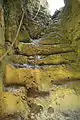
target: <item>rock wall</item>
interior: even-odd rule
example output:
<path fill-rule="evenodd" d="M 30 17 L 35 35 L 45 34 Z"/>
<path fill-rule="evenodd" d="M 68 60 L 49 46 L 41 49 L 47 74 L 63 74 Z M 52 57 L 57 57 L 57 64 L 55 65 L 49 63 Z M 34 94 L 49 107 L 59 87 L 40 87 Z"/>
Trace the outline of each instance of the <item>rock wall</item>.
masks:
<path fill-rule="evenodd" d="M 37 0 L 33 1 L 31 0 L 25 1 L 27 0 L 21 1 L 19 0 L 15 1 L 11 0 L 13 1 L 6 0 L 4 1 L 5 15 L 6 31 L 6 40 L 8 41 L 12 41 L 14 38 L 16 34 L 16 32 L 18 28 L 20 19 L 21 19 L 22 13 L 22 8 L 24 9 L 25 13 L 25 15 L 22 27 L 20 32 L 18 40 L 19 39 L 21 41 L 28 39 L 29 39 L 29 36 L 34 39 L 40 37 L 40 35 L 49 19 L 48 20 L 49 13 L 46 11 L 48 11 L 47 9 L 47 5 L 46 3 L 43 5 L 42 1 Z"/>
<path fill-rule="evenodd" d="M 62 20 L 63 32 L 64 33 L 66 37 L 66 41 L 70 41 L 70 42 L 74 47 L 75 45 L 76 50 L 79 56 L 80 52 L 80 47 L 79 45 L 80 41 L 80 13 L 79 15 L 80 7 L 80 1 L 78 0 L 65 0 L 65 6 L 63 10 L 62 16 Z"/>
<path fill-rule="evenodd" d="M 2 86 L 4 77 L 4 72 L 5 66 L 4 68 L 5 64 L 4 66 L 5 62 L 5 58 L 2 62 L 1 59 L 1 58 L 5 52 L 5 39 L 4 35 L 5 35 L 4 22 L 4 14 L 3 5 L 3 1 L 1 0 L 0 3 L 0 91 L 4 90 L 3 89 L 3 84 Z"/>

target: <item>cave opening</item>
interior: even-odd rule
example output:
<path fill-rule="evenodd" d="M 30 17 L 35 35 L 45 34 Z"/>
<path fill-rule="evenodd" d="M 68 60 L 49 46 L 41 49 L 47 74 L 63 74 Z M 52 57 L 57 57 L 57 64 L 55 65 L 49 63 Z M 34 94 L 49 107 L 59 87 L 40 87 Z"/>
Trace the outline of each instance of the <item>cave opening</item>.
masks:
<path fill-rule="evenodd" d="M 64 0 L 47 0 L 49 7 L 50 14 L 53 15 L 57 9 L 58 10 L 59 10 L 65 6 Z"/>

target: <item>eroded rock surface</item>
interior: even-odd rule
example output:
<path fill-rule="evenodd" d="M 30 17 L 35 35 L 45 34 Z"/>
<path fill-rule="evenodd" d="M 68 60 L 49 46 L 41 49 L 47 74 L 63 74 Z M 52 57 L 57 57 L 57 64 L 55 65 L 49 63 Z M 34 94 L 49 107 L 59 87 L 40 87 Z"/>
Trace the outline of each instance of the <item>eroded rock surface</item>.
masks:
<path fill-rule="evenodd" d="M 23 22 L 17 41 L 3 61 L 0 64 L 1 65 L 0 72 L 0 80 L 1 78 L 0 85 L 0 120 L 57 120 L 80 120 L 80 66 L 79 61 L 80 63 L 79 40 L 79 0 L 65 0 L 65 7 L 60 11 L 58 15 L 51 20 L 48 10 L 48 6 L 46 1 L 42 0 L 41 1 L 35 0 L 22 1 L 16 0 L 17 1 L 9 0 L 4 0 L 5 26 L 5 45 L 0 44 L 0 57 L 5 53 L 6 49 L 8 49 L 12 42 L 14 38 L 19 24 L 20 18 L 22 14 L 22 7 L 25 11 L 25 14 Z M 40 5 L 40 11 L 33 21 L 33 19 L 37 12 Z"/>

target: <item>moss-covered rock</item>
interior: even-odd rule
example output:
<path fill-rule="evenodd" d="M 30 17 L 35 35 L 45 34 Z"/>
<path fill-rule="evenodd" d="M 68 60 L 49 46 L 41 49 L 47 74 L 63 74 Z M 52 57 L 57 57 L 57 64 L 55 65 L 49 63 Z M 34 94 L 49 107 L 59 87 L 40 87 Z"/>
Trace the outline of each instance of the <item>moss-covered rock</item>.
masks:
<path fill-rule="evenodd" d="M 41 97 L 43 96 L 38 96 L 34 98 L 35 97 L 30 97 L 28 98 L 29 102 L 29 105 L 31 109 L 30 119 L 31 118 L 33 117 L 34 120 L 35 116 L 37 120 L 40 119 L 40 120 L 43 119 L 44 116 L 44 120 L 47 118 L 51 120 L 57 119 L 61 118 L 59 119 L 64 119 L 64 120 L 68 118 L 71 119 L 73 118 L 74 120 L 74 116 L 76 112 L 78 118 L 80 118 L 79 116 L 80 106 L 80 101 L 79 103 L 80 97 L 80 83 L 79 81 L 75 82 L 77 81 L 73 82 L 70 83 L 72 84 L 68 84 L 61 86 L 57 87 L 59 86 L 53 86 L 52 90 L 50 92 L 49 90 L 49 95 L 47 96 Z M 38 112 L 38 108 L 41 108 L 39 113 L 37 113 Z M 34 109 L 36 112 L 37 110 L 36 115 L 34 111 Z"/>
<path fill-rule="evenodd" d="M 19 24 L 22 14 L 22 9 L 24 9 L 25 13 L 25 14 L 22 24 L 19 36 L 17 40 L 23 41 L 26 42 L 31 42 L 30 37 L 33 38 L 37 38 L 41 36 L 41 33 L 44 28 L 46 24 L 49 20 L 49 13 L 47 7 L 46 9 L 47 5 L 46 3 L 42 4 L 41 5 L 41 1 L 37 0 L 33 1 L 35 2 L 29 0 L 27 1 L 20 1 L 18 0 L 14 2 L 13 0 L 12 1 L 6 0 L 4 2 L 4 6 L 5 10 L 4 8 L 5 18 L 5 34 L 6 40 L 10 41 L 12 42 L 16 35 L 17 29 L 18 31 Z M 43 12 L 43 14 L 45 14 L 44 18 L 43 16 L 42 18 L 41 13 L 39 13 L 39 15 L 36 16 L 37 13 L 38 8 L 39 9 L 39 5 L 41 9 L 40 8 L 40 12 Z M 35 15 L 36 17 L 35 19 L 34 20 Z M 45 19 L 45 23 L 44 21 Z"/>
<path fill-rule="evenodd" d="M 5 81 L 5 85 L 21 85 L 30 87 L 32 84 L 34 80 L 34 75 L 33 71 L 35 70 L 31 69 L 24 69 L 26 68 L 21 69 L 17 69 L 14 67 L 10 65 L 7 65 L 6 72 L 5 79 L 4 83 Z M 7 73 L 10 72 L 10 74 Z M 12 80 L 11 81 L 11 79 L 12 79 Z"/>
<path fill-rule="evenodd" d="M 80 69 L 78 70 L 74 69 L 67 65 L 62 65 L 56 66 L 52 67 L 54 66 L 48 67 L 44 67 L 40 69 L 24 68 L 14 68 L 13 66 L 9 65 L 7 65 L 5 76 L 5 85 L 20 85 L 28 87 L 28 88 L 32 86 L 37 87 L 41 90 L 45 91 L 50 90 L 54 83 L 56 85 L 62 84 L 66 84 L 65 83 L 73 81 L 80 80 Z"/>
<path fill-rule="evenodd" d="M 63 53 L 73 51 L 76 49 L 74 48 L 69 45 L 45 45 L 41 46 L 43 45 L 39 46 L 32 44 L 26 44 L 20 43 L 18 46 L 19 49 L 19 53 L 22 54 L 30 56 L 31 55 L 46 55 L 59 53 Z"/>
<path fill-rule="evenodd" d="M 47 37 L 41 40 L 40 41 L 39 43 L 43 45 L 47 45 L 51 44 L 49 45 L 54 44 L 60 44 L 62 42 L 59 40 L 60 39 L 56 37 L 52 35 L 53 36 L 49 35 Z M 54 39 L 54 37 L 55 37 L 55 38 Z"/>
<path fill-rule="evenodd" d="M 28 62 L 27 58 L 28 59 L 26 56 L 18 55 L 13 55 L 11 56 L 10 57 L 11 62 L 15 63 L 16 64 L 27 64 Z"/>
<path fill-rule="evenodd" d="M 24 33 L 20 33 L 18 36 L 17 40 L 23 42 L 27 43 L 31 43 L 31 41 L 30 36 L 28 32 L 22 32 Z"/>
<path fill-rule="evenodd" d="M 0 3 L 0 45 L 4 45 L 5 41 L 4 32 L 4 11 L 2 5 L 2 3 Z"/>
<path fill-rule="evenodd" d="M 73 89 L 75 85 L 74 83 L 72 84 L 73 88 L 70 88 L 70 84 L 68 87 L 64 87 L 64 86 L 59 88 L 55 90 L 50 92 L 50 96 L 46 97 L 46 99 L 44 98 L 38 97 L 34 99 L 33 97 L 31 100 L 31 102 L 37 105 L 39 105 L 43 107 L 43 111 L 48 110 L 49 107 L 54 108 L 54 112 L 58 110 L 61 110 L 59 111 L 64 112 L 70 110 L 75 111 L 80 109 L 80 104 L 79 99 L 80 101 L 80 91 L 78 90 L 80 90 L 80 84 L 78 83 L 79 84 L 78 89 L 76 85 L 75 89 Z M 77 96 L 76 91 L 79 91 L 78 95 Z M 67 100 L 67 102 L 65 101 Z M 65 103 L 66 102 L 66 105 Z"/>
<path fill-rule="evenodd" d="M 3 82 L 4 81 L 0 80 L 0 92 L 4 91 L 3 90 Z"/>
<path fill-rule="evenodd" d="M 6 51 L 4 46 L 0 45 L 0 57 L 2 57 L 5 53 Z"/>
<path fill-rule="evenodd" d="M 34 64 L 39 65 L 54 65 L 65 64 L 69 64 L 73 62 L 76 62 L 77 60 L 76 61 L 77 57 L 76 53 L 72 52 L 68 53 L 66 53 L 54 55 L 44 56 L 38 56 L 41 58 L 39 59 L 29 61 L 28 59 L 29 63 L 30 63 L 34 65 Z"/>
<path fill-rule="evenodd" d="M 29 109 L 27 105 L 27 101 L 22 100 L 19 96 L 16 96 L 11 93 L 7 92 L 0 92 L 0 116 L 3 120 L 4 119 L 7 117 L 11 115 L 16 115 L 14 114 L 19 115 L 25 117 L 27 117 L 29 110 Z"/>
<path fill-rule="evenodd" d="M 79 43 L 80 33 L 80 24 L 79 26 L 80 16 L 79 12 L 80 10 L 80 6 L 79 8 L 80 1 L 76 0 L 72 0 L 74 1 L 70 0 L 71 1 L 68 0 L 69 1 L 65 0 L 66 2 L 65 1 L 65 6 L 62 13 L 62 20 L 61 18 L 62 23 L 63 33 L 64 33 L 66 37 L 66 41 L 69 41 L 67 40 L 71 41 L 72 44 L 76 43 L 78 41 Z"/>

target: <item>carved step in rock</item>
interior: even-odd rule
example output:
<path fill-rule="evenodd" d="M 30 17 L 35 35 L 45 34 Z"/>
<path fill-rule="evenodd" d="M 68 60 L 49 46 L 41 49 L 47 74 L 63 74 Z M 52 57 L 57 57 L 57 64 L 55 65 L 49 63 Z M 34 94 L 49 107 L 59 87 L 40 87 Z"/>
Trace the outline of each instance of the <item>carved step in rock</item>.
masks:
<path fill-rule="evenodd" d="M 74 51 L 75 48 L 74 48 L 69 45 L 42 45 L 40 46 L 32 44 L 28 44 L 20 43 L 18 47 L 19 49 L 19 54 L 30 56 L 35 55 L 49 55 L 59 53 L 64 53 Z"/>
<path fill-rule="evenodd" d="M 41 65 L 55 65 L 66 64 L 70 63 L 69 64 L 76 61 L 77 56 L 76 55 L 74 52 L 69 52 L 71 53 L 66 53 L 53 55 L 45 56 L 39 56 L 40 59 L 39 60 L 37 55 L 33 60 L 28 60 L 29 65 L 30 64 L 43 66 Z"/>
<path fill-rule="evenodd" d="M 5 85 L 17 85 L 26 86 L 28 88 L 33 87 L 33 86 L 38 88 L 38 89 L 42 91 L 46 91 L 50 90 L 53 85 L 54 84 L 58 85 L 59 84 L 64 84 L 68 82 L 79 80 L 80 80 L 80 72 L 78 70 L 74 69 L 68 65 L 47 66 L 46 67 L 42 66 L 44 67 L 37 69 L 39 68 L 16 68 L 10 65 L 7 65 L 6 69 L 5 78 Z"/>
<path fill-rule="evenodd" d="M 27 56 L 19 55 L 13 55 L 9 57 L 11 58 L 10 59 L 13 63 L 18 64 L 27 64 L 28 63 L 28 59 L 27 61 L 28 57 Z"/>

